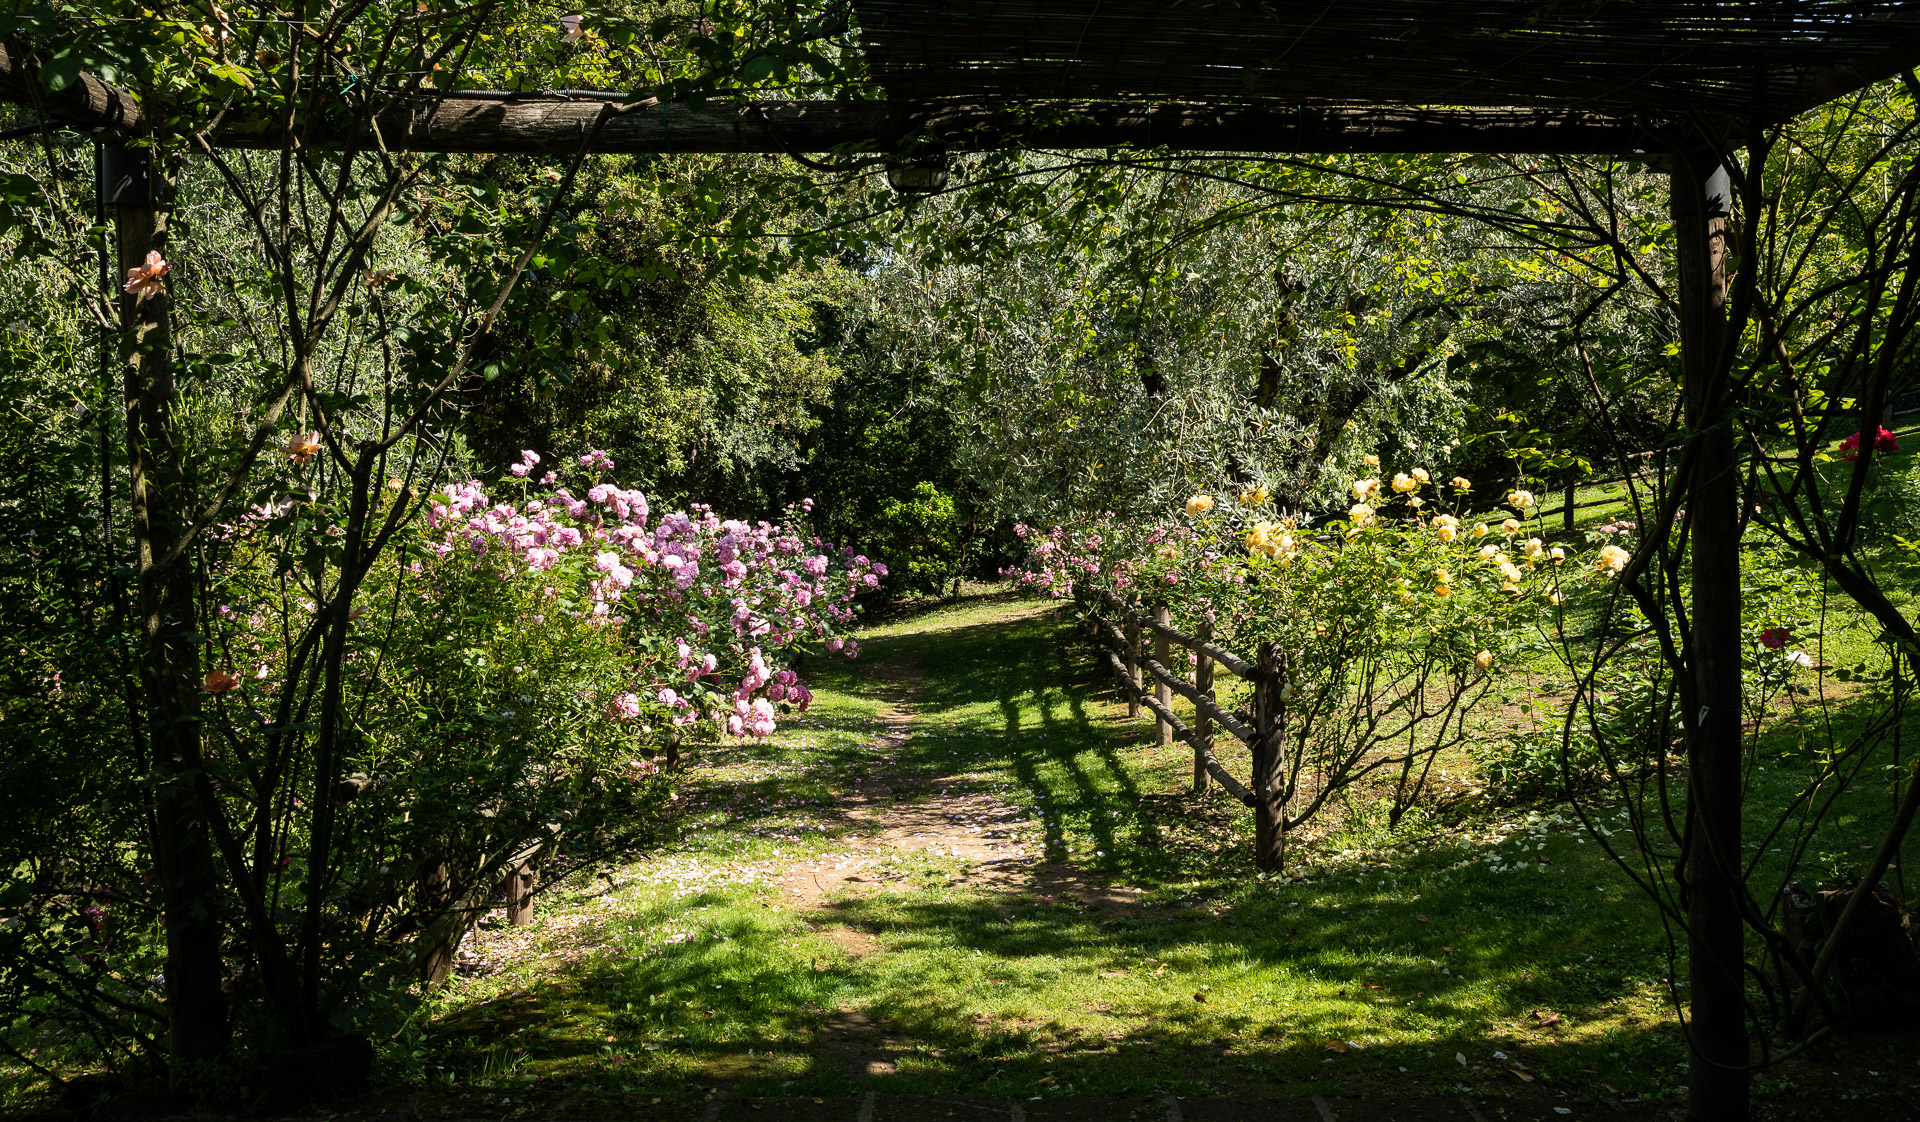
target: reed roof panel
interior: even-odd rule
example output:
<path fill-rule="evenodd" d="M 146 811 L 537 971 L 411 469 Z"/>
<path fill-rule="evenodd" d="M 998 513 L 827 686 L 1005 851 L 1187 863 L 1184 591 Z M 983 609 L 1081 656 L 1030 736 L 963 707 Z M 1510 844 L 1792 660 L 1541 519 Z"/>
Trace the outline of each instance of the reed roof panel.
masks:
<path fill-rule="evenodd" d="M 1920 0 L 1370 0 L 855 0 L 870 66 L 890 97 L 1161 99 L 1205 103 L 1266 102 L 1369 105 L 1542 106 L 1613 112 L 1720 112 L 1772 121 L 1920 63 Z"/>

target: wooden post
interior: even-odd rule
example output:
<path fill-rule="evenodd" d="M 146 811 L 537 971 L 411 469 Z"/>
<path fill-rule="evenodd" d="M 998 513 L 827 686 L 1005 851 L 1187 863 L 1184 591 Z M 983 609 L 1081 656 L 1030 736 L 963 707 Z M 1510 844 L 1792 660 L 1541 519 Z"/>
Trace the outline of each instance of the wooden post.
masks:
<path fill-rule="evenodd" d="M 1170 653 L 1170 642 L 1163 633 L 1156 629 L 1154 641 L 1154 659 L 1170 673 L 1172 669 L 1169 659 Z M 1174 741 L 1173 727 L 1166 720 L 1156 716 L 1156 746 L 1171 746 Z M 1156 700 L 1164 706 L 1171 707 L 1173 695 L 1170 686 L 1156 678 L 1154 692 Z M 1164 603 L 1153 608 L 1154 622 L 1162 627 L 1170 626 L 1170 611 Z"/>
<path fill-rule="evenodd" d="M 1136 618 L 1129 614 L 1125 630 L 1127 645 L 1125 656 L 1131 687 L 1127 692 L 1128 700 L 1128 715 L 1130 719 L 1139 719 L 1141 712 L 1141 705 L 1138 692 L 1141 681 L 1141 669 L 1138 659 L 1138 653 L 1140 646 L 1140 626 Z"/>
<path fill-rule="evenodd" d="M 531 924 L 534 918 L 533 894 L 537 884 L 537 870 L 530 862 L 517 866 L 508 872 L 505 881 L 507 900 L 505 909 L 510 926 L 523 926 Z"/>
<path fill-rule="evenodd" d="M 1255 742 L 1252 746 L 1253 768 L 1250 789 L 1255 797 L 1255 864 L 1261 871 L 1281 871 L 1284 859 L 1284 808 L 1280 801 L 1282 788 L 1279 764 L 1279 678 L 1275 648 L 1272 642 L 1263 642 L 1258 649 L 1255 689 Z"/>
<path fill-rule="evenodd" d="M 1721 354 L 1725 334 L 1726 224 L 1731 202 L 1727 171 L 1715 155 L 1692 153 L 1676 156 L 1669 183 L 1677 252 L 1682 386 L 1695 461 L 1687 481 L 1691 563 L 1691 621 L 1683 634 L 1692 672 L 1691 711 L 1684 714 L 1689 762 L 1685 901 L 1688 919 L 1688 971 L 1691 1014 L 1686 1028 L 1691 1052 L 1688 1113 L 1697 1122 L 1734 1122 L 1748 1117 L 1749 1043 L 1744 996 L 1744 926 L 1740 912 L 1742 853 L 1742 654 L 1737 460 L 1729 382 Z"/>
<path fill-rule="evenodd" d="M 1565 502 L 1563 510 L 1562 527 L 1563 533 L 1571 534 L 1575 526 L 1575 507 L 1578 475 L 1575 468 L 1568 467 L 1565 489 Z"/>
<path fill-rule="evenodd" d="M 422 925 L 416 956 L 416 960 L 421 979 L 431 985 L 442 983 L 452 971 L 458 937 L 443 923 L 428 922 Z M 446 863 L 435 858 L 422 863 L 419 880 L 417 908 L 422 916 L 435 916 L 437 920 L 453 904 L 450 870 Z"/>
<path fill-rule="evenodd" d="M 1198 654 L 1194 676 L 1195 689 L 1205 698 L 1215 701 L 1213 690 L 1213 660 L 1203 652 Z M 1209 778 L 1201 751 L 1197 747 L 1194 752 L 1193 773 L 1193 790 L 1195 795 L 1205 796 L 1209 789 Z M 1210 750 L 1212 746 L 1212 720 L 1204 708 L 1196 706 L 1195 730 L 1197 739 Z M 1202 616 L 1197 627 L 1198 638 L 1211 643 L 1214 634 L 1212 621 Z"/>
<path fill-rule="evenodd" d="M 192 1096 L 205 1067 L 225 1054 L 230 1037 L 222 943 L 221 893 L 208 826 L 194 789 L 201 772 L 201 662 L 191 552 L 164 561 L 190 524 L 191 481 L 173 409 L 176 403 L 169 294 L 165 285 L 151 295 L 121 294 L 119 355 L 124 381 L 131 514 L 141 629 L 140 677 L 154 773 L 154 857 L 163 894 L 162 919 L 166 942 L 165 988 L 171 1089 L 176 1096 Z M 153 164 L 146 148 L 107 147 L 100 162 L 100 186 L 113 212 L 119 273 L 145 266 L 149 252 L 165 254 L 172 189 L 169 171 Z"/>

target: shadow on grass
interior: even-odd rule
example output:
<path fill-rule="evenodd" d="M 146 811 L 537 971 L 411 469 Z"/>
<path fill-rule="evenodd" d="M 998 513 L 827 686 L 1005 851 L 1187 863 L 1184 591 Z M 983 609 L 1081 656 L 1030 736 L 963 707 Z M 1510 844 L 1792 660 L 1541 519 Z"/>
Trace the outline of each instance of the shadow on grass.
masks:
<path fill-rule="evenodd" d="M 435 1028 L 453 1038 L 448 1067 L 474 1079 L 511 1062 L 536 1063 L 548 1076 L 614 1088 L 735 1086 L 746 1094 L 837 1094 L 853 1088 L 898 1092 L 1033 1095 L 1392 1093 L 1566 1089 L 1577 1095 L 1663 1095 L 1685 1081 L 1682 1048 L 1666 1014 L 1641 999 L 1663 982 L 1658 923 L 1593 846 L 1555 838 L 1553 852 L 1510 852 L 1501 868 L 1461 867 L 1458 854 L 1419 849 L 1382 867 L 1326 874 L 1310 885 L 1260 883 L 1249 876 L 1240 807 L 1181 794 L 1188 775 L 1179 756 L 1154 762 L 1144 750 L 1152 725 L 1119 719 L 1071 624 L 1043 612 L 1015 619 L 955 620 L 869 639 L 863 661 L 815 667 L 816 687 L 918 712 L 914 733 L 875 759 L 872 717 L 823 715 L 812 723 L 836 742 L 803 752 L 774 742 L 734 746 L 716 759 L 781 769 L 763 778 L 697 779 L 741 827 L 802 807 L 829 814 L 848 777 L 884 769 L 897 798 L 975 782 L 1034 809 L 1048 866 L 1020 889 L 971 890 L 932 876 L 883 893 L 836 898 L 812 918 L 872 934 L 883 951 L 858 959 L 823 949 L 789 913 L 724 894 L 681 896 L 602 923 L 613 953 L 564 967 L 529 991 L 470 1007 Z M 696 940 L 643 946 L 635 939 L 703 906 L 715 908 Z M 1094 881 L 1156 888 L 1145 905 L 1101 903 L 1081 890 Z"/>
<path fill-rule="evenodd" d="M 1528 1023 L 1528 1009 L 1584 1006 L 1609 985 L 1574 965 L 1554 925 L 1529 921 L 1525 902 L 1435 901 L 1429 924 L 1418 923 L 1412 905 L 1351 884 L 1303 895 L 1247 894 L 1226 918 L 1175 905 L 1104 914 L 1067 902 L 984 893 L 907 894 L 840 900 L 827 908 L 835 919 L 880 936 L 887 953 L 870 959 L 795 960 L 786 947 L 793 930 L 774 915 L 726 914 L 694 940 L 569 965 L 536 989 L 472 1007 L 436 1027 L 466 1056 L 448 1066 L 469 1082 L 521 1052 L 546 1075 L 603 1087 L 677 1088 L 727 1082 L 747 1094 L 834 1094 L 854 1086 L 925 1093 L 1163 1093 L 1354 1092 L 1381 1082 L 1392 1091 L 1518 1080 L 1491 1052 L 1500 1048 L 1535 1077 L 1579 1083 L 1587 1071 L 1667 1071 L 1682 1055 L 1668 1032 L 1627 1030 L 1574 1036 Z M 636 929 L 665 925 L 703 900 L 688 897 L 620 920 Z M 819 1035 L 849 1008 L 861 1014 L 860 1027 L 837 1038 Z M 1487 976 L 1499 976 L 1495 1009 L 1475 987 Z M 888 1068 L 878 1083 L 865 1073 L 876 1060 Z M 1360 1048 L 1347 1040 L 1395 1038 Z"/>

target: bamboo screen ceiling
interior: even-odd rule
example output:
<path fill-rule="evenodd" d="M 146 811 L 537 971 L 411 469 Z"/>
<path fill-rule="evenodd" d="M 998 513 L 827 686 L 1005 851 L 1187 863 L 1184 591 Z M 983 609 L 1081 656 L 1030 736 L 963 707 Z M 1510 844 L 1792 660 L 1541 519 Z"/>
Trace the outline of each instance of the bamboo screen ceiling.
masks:
<path fill-rule="evenodd" d="M 1780 0 L 1748 3 L 1653 0 L 1268 0 L 854 0 L 874 76 L 892 98 L 955 97 L 1006 100 L 1057 98 L 1392 105 L 1553 106 L 1608 111 L 1718 111 L 1768 120 L 1784 118 L 1854 88 L 1892 75 L 1920 61 L 1920 0 Z"/>

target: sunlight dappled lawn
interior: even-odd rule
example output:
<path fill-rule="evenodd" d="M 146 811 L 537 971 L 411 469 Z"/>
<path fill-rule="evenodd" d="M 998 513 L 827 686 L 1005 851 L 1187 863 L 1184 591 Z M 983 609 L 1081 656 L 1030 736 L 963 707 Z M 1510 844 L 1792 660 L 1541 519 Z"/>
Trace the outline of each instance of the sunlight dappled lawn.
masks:
<path fill-rule="evenodd" d="M 1652 907 L 1566 813 L 1520 811 L 1453 830 L 1391 837 L 1361 820 L 1290 855 L 1289 876 L 1260 879 L 1251 868 L 1246 811 L 1218 794 L 1205 803 L 1185 794 L 1191 758 L 1183 747 L 1154 748 L 1150 721 L 1132 722 L 1049 606 L 986 596 L 872 630 L 861 665 L 822 668 L 814 711 L 765 741 L 706 750 L 679 793 L 688 812 L 668 850 L 542 904 L 544 916 L 501 972 L 456 984 L 422 1053 L 442 1076 L 512 1085 L 538 1075 L 612 1092 L 669 1095 L 728 1084 L 748 1095 L 839 1094 L 858 1089 L 999 1094 L 1386 1094 L 1562 1088 L 1577 1098 L 1670 1095 L 1688 1079 L 1666 989 L 1664 935 Z M 989 794 L 1017 813 L 1028 853 L 1045 856 L 1025 886 L 984 886 L 956 861 L 922 852 L 894 856 L 886 884 L 832 895 L 817 912 L 795 913 L 772 878 L 790 862 L 829 851 L 855 827 L 832 804 L 856 777 L 882 774 L 906 798 Z M 862 1013 L 872 1028 L 835 1055 L 816 1036 L 835 1016 Z M 899 701 L 918 710 L 908 739 L 877 750 L 881 711 Z M 876 941 L 876 952 L 852 958 L 821 932 L 843 925 Z M 884 1059 L 886 1074 L 862 1075 L 860 1057 Z M 1878 805 L 1836 817 L 1842 834 Z"/>
<path fill-rule="evenodd" d="M 750 1068 L 779 1061 L 768 1050 L 793 1049 L 808 1040 L 834 982 L 827 966 L 841 953 L 787 910 L 770 907 L 767 870 L 829 850 L 845 826 L 828 812 L 848 776 L 869 766 L 864 747 L 878 729 L 879 702 L 826 692 L 808 714 L 785 725 L 777 738 L 692 750 L 696 765 L 674 799 L 685 808 L 677 841 L 652 856 L 541 899 L 537 923 L 519 934 L 493 920 L 471 948 L 502 943 L 499 972 L 453 980 L 421 1056 L 437 1079 L 461 1082 L 513 1081 L 533 1075 L 578 1078 L 599 1086 L 678 1088 L 684 1078 L 700 1079 L 737 1052 Z"/>

